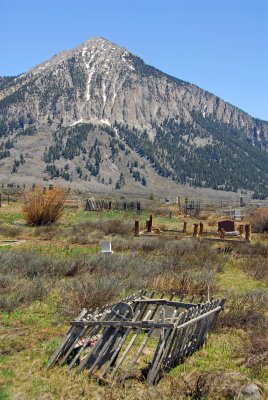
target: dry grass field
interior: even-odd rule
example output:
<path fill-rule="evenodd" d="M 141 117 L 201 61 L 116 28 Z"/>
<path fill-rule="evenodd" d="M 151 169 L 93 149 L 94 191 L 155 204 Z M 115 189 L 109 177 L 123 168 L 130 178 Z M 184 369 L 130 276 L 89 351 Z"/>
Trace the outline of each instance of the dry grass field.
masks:
<path fill-rule="evenodd" d="M 208 241 L 192 237 L 193 223 L 203 222 L 205 231 L 216 230 L 219 217 L 211 210 L 203 211 L 199 219 L 184 216 L 173 206 L 162 207 L 153 200 L 147 204 L 142 213 L 118 210 L 87 212 L 80 208 L 66 208 L 62 216 L 56 223 L 46 226 L 29 226 L 22 211 L 22 200 L 19 196 L 16 202 L 4 203 L 0 211 L 0 399 L 38 400 L 67 399 L 206 399 L 244 399 L 243 388 L 250 383 L 256 384 L 263 399 L 268 397 L 268 315 L 267 311 L 268 295 L 268 233 L 252 233 L 252 244 L 235 242 L 230 244 Z M 225 310 L 221 314 L 204 347 L 171 371 L 153 388 L 144 383 L 133 380 L 127 381 L 124 386 L 117 385 L 105 386 L 99 384 L 85 372 L 78 374 L 63 367 L 46 368 L 47 361 L 68 328 L 70 320 L 77 316 L 83 307 L 97 307 L 143 289 L 194 296 L 207 295 L 209 285 L 210 296 L 227 298 Z M 142 230 L 150 214 L 154 216 L 153 223 L 162 233 L 151 236 L 133 237 L 134 220 L 139 219 Z M 100 254 L 100 241 L 104 239 L 111 239 L 114 253 L 108 257 Z M 187 224 L 188 233 L 181 235 L 184 220 Z M 230 246 L 231 252 L 221 251 Z"/>

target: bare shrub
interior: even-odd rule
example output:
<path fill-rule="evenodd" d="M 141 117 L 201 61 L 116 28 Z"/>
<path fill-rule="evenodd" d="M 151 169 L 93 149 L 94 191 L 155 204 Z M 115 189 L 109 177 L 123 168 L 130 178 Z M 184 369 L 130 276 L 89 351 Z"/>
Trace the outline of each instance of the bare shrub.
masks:
<path fill-rule="evenodd" d="M 164 241 L 157 237 L 144 237 L 140 238 L 131 239 L 125 238 L 116 238 L 113 243 L 113 246 L 116 251 L 125 251 L 129 250 L 133 251 L 148 252 L 163 250 L 164 245 L 165 247 Z"/>
<path fill-rule="evenodd" d="M 58 306 L 60 314 L 69 317 L 74 317 L 78 315 L 82 308 L 95 308 L 102 306 L 119 298 L 122 287 L 117 279 L 112 276 L 105 276 L 93 277 L 87 274 L 84 274 L 68 282 L 63 283 L 60 290 L 61 296 L 61 301 Z"/>
<path fill-rule="evenodd" d="M 62 233 L 61 229 L 57 226 L 53 225 L 50 225 L 46 226 L 39 226 L 35 228 L 34 235 L 44 240 L 51 240 L 56 237 L 60 235 Z"/>
<path fill-rule="evenodd" d="M 17 226 L 8 226 L 10 225 L 1 224 L 0 227 L 0 234 L 4 236 L 13 238 L 18 236 L 22 233 L 23 229 L 21 227 Z"/>
<path fill-rule="evenodd" d="M 268 233 L 268 208 L 259 208 L 261 209 L 257 209 L 251 218 L 252 231 L 256 233 L 264 233 L 264 232 Z"/>
<path fill-rule="evenodd" d="M 104 236 L 103 232 L 96 229 L 93 223 L 89 222 L 83 222 L 72 226 L 70 233 L 70 238 L 68 239 L 69 243 L 74 244 L 84 245 L 89 244 L 95 244 L 99 242 Z"/>
<path fill-rule="evenodd" d="M 258 256 L 260 257 L 246 258 L 241 265 L 242 269 L 250 276 L 256 279 L 263 280 L 268 283 L 268 260 L 266 257 Z"/>
<path fill-rule="evenodd" d="M 100 219 L 96 221 L 89 221 L 80 223 L 73 226 L 70 233 L 72 236 L 72 240 L 76 240 L 77 235 L 84 236 L 88 237 L 88 235 L 92 235 L 93 232 L 95 237 L 97 232 L 99 236 L 108 235 L 129 235 L 132 231 L 132 224 L 128 221 L 116 219 L 110 220 L 104 220 Z"/>
<path fill-rule="evenodd" d="M 0 253 L 0 258 L 1 272 L 9 274 L 14 276 L 25 277 L 32 279 L 36 277 L 54 277 L 56 278 L 75 275 L 77 273 L 80 263 L 80 259 L 78 258 L 70 259 L 56 258 L 28 250 L 2 250 Z"/>
<path fill-rule="evenodd" d="M 247 244 L 239 244 L 239 246 L 237 246 L 236 251 L 238 253 L 241 255 L 250 256 L 259 256 L 268 257 L 268 245 L 261 242 L 257 242 L 255 243 L 250 245 L 250 246 Z"/>
<path fill-rule="evenodd" d="M 53 190 L 44 191 L 43 187 L 40 185 L 33 190 L 29 189 L 24 192 L 24 201 L 23 212 L 26 220 L 29 225 L 39 226 L 42 225 L 48 225 L 55 222 L 60 218 L 63 213 L 66 199 L 67 199 L 68 191 L 58 186 L 52 189 Z"/>
<path fill-rule="evenodd" d="M 119 219 L 114 219 L 110 220 L 99 220 L 93 223 L 92 221 L 91 226 L 107 235 L 127 235 L 131 233 L 133 228 L 131 223 L 128 221 L 123 220 Z"/>
<path fill-rule="evenodd" d="M 268 366 L 268 339 L 267 334 L 266 336 L 262 330 L 255 330 L 249 336 L 249 340 L 247 344 L 244 348 L 244 354 L 243 365 L 250 368 L 255 372 L 259 372 L 263 368 Z"/>
<path fill-rule="evenodd" d="M 225 326 L 243 328 L 250 327 L 254 327 L 258 326 L 260 328 L 266 324 L 265 318 L 265 314 L 267 311 L 268 295 L 261 291 L 255 290 L 256 291 L 251 291 L 241 294 L 228 295 L 228 300 L 226 306 L 226 312 L 220 314 L 219 319 L 217 326 Z"/>
<path fill-rule="evenodd" d="M 215 292 L 217 287 L 216 283 L 215 276 L 211 271 L 204 271 L 200 272 L 196 271 L 184 271 L 180 273 L 165 273 L 158 276 L 151 282 L 151 287 L 159 291 L 163 291 L 177 294 L 178 295 L 184 294 L 193 296 L 197 295 L 206 296 L 208 292 L 208 285 L 211 292 Z"/>
<path fill-rule="evenodd" d="M 0 303 L 0 310 L 11 312 L 18 307 L 24 306 L 38 300 L 39 302 L 51 289 L 50 280 L 37 277 L 31 280 L 27 279 L 6 279 L 5 284 L 5 289 L 4 294 L 1 290 Z M 1 282 L 3 285 L 3 278 Z"/>

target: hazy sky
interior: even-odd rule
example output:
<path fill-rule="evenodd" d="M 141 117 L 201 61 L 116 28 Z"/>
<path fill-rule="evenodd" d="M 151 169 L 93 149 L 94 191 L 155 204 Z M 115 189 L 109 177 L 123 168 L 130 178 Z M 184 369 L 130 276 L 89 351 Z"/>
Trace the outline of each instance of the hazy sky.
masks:
<path fill-rule="evenodd" d="M 145 62 L 179 78 L 195 84 L 219 96 L 225 100 L 247 112 L 252 116 L 268 120 L 268 0 L 0 0 L 0 75 L 16 75 L 26 71 L 33 66 L 44 61 L 60 51 L 75 47 L 93 36 L 102 36 L 124 47 L 143 58 Z"/>

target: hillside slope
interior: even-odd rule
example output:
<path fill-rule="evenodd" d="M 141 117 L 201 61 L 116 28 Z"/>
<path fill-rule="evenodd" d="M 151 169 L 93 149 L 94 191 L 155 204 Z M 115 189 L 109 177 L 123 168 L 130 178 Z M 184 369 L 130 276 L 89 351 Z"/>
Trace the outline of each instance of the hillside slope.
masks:
<path fill-rule="evenodd" d="M 256 195 L 265 195 L 268 191 L 268 123 L 251 117 L 246 113 L 194 85 L 170 76 L 146 64 L 138 57 L 126 50 L 102 38 L 92 38 L 75 49 L 62 52 L 19 77 L 0 78 L 0 179 L 33 176 L 43 179 L 57 178 L 67 180 L 81 179 L 86 183 L 104 185 L 108 188 L 118 188 L 134 182 L 144 188 L 150 186 L 150 176 L 168 177 L 181 184 L 233 191 L 242 188 L 255 191 Z M 144 167 L 133 167 L 136 157 L 142 157 L 149 172 L 142 175 Z M 100 142 L 93 146 L 92 137 Z M 62 146 L 68 147 L 64 152 Z"/>

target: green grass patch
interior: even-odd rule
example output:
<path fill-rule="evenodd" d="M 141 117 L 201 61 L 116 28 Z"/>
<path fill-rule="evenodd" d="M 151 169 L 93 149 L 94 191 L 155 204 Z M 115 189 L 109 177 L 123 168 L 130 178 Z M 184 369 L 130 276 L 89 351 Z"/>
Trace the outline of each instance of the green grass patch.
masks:
<path fill-rule="evenodd" d="M 258 280 L 250 277 L 239 268 L 239 263 L 244 261 L 236 260 L 232 260 L 225 265 L 222 272 L 218 276 L 218 282 L 220 287 L 225 291 L 234 291 L 241 294 L 250 291 L 259 289 L 264 291 L 268 293 L 268 288 L 264 281 Z"/>

